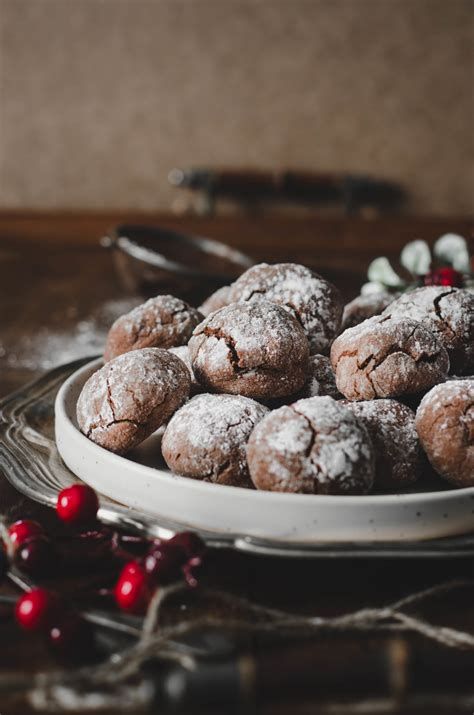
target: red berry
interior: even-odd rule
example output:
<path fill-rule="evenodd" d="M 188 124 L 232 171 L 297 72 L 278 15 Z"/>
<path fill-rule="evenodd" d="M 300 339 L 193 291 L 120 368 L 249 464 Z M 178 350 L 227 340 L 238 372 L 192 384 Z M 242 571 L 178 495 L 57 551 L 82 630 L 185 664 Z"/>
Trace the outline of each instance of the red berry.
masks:
<path fill-rule="evenodd" d="M 35 537 L 45 535 L 42 526 L 37 522 L 32 520 L 28 520 L 20 520 L 11 525 L 8 530 L 13 547 L 17 547 L 27 540 Z"/>
<path fill-rule="evenodd" d="M 144 564 L 146 572 L 157 582 L 161 584 L 165 584 L 179 579 L 181 575 L 181 568 L 187 560 L 186 552 L 179 546 L 168 541 L 153 544 L 145 558 Z"/>
<path fill-rule="evenodd" d="M 459 287 L 463 287 L 463 275 L 459 272 L 450 267 L 442 267 L 431 271 L 424 276 L 424 284 L 429 285 L 450 286 Z"/>
<path fill-rule="evenodd" d="M 54 651 L 62 657 L 72 658 L 77 661 L 89 656 L 91 651 L 94 647 L 94 638 L 92 629 L 89 623 L 85 621 L 75 613 L 68 612 L 64 612 L 56 618 L 50 627 L 49 636 L 49 642 Z"/>
<path fill-rule="evenodd" d="M 180 546 L 184 551 L 188 559 L 189 558 L 202 555 L 206 548 L 204 541 L 194 532 L 187 531 L 178 533 L 166 543 Z"/>
<path fill-rule="evenodd" d="M 115 597 L 117 605 L 123 610 L 133 613 L 139 614 L 145 611 L 151 596 L 150 579 L 144 568 L 137 561 L 133 561 L 126 564 L 122 570 L 114 590 Z"/>
<path fill-rule="evenodd" d="M 97 495 L 93 489 L 86 485 L 82 484 L 76 484 L 61 491 L 58 497 L 57 504 L 57 513 L 60 519 L 65 522 L 74 526 L 88 524 L 95 520 L 99 506 Z"/>
<path fill-rule="evenodd" d="M 54 549 L 52 544 L 49 539 L 44 536 L 39 536 L 23 542 L 18 548 L 15 553 L 14 562 L 20 570 L 33 575 L 43 575 L 52 569 L 54 558 Z"/>
<path fill-rule="evenodd" d="M 35 631 L 49 627 L 52 619 L 58 612 L 61 608 L 61 604 L 60 600 L 56 594 L 50 592 L 43 588 L 37 588 L 30 591 L 19 598 L 16 604 L 15 611 L 15 616 L 19 625 L 26 630 Z"/>

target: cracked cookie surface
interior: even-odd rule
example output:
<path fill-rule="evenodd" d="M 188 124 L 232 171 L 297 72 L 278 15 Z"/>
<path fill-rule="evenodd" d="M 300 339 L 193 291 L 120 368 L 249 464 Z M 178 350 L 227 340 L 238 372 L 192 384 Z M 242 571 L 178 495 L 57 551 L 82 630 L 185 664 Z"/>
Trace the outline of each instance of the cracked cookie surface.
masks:
<path fill-rule="evenodd" d="M 447 349 L 450 359 L 451 371 L 455 374 L 470 374 L 474 369 L 474 295 L 467 290 L 454 287 L 432 286 L 426 286 L 406 293 L 399 297 L 386 308 L 383 314 L 395 317 L 407 317 L 417 320 L 434 333 Z"/>
<path fill-rule="evenodd" d="M 474 379 L 454 380 L 436 386 L 424 396 L 417 411 L 415 423 L 422 445 L 434 469 L 444 478 L 459 487 L 474 486 Z"/>
<path fill-rule="evenodd" d="M 343 306 L 342 296 L 337 288 L 317 274 L 306 267 L 298 264 L 284 263 L 271 265 L 262 263 L 248 269 L 230 287 L 229 296 L 230 302 L 267 300 L 282 306 L 293 315 L 302 327 L 308 339 L 311 354 L 327 353 L 333 339 L 340 329 Z"/>
<path fill-rule="evenodd" d="M 165 430 L 162 442 L 162 454 L 171 471 L 179 475 L 226 485 L 246 487 L 252 487 L 248 470 L 245 447 L 253 428 L 267 413 L 268 409 L 254 400 L 242 396 L 228 395 L 201 394 L 188 401 L 171 419 Z"/>
<path fill-rule="evenodd" d="M 247 446 L 247 457 L 251 478 L 256 487 L 263 490 L 315 494 L 364 494 L 370 492 L 374 477 L 374 456 L 373 447 L 367 430 L 347 407 L 327 396 L 304 399 L 269 413 L 254 429 Z"/>
<path fill-rule="evenodd" d="M 197 310 L 178 298 L 168 295 L 161 295 L 150 299 L 116 320 L 111 327 L 108 334 L 103 359 L 107 361 L 128 351 L 150 347 L 167 348 L 187 344 L 194 328 L 202 321 L 202 316 Z"/>
<path fill-rule="evenodd" d="M 377 399 L 377 400 L 353 402 L 349 401 L 343 402 L 366 427 L 372 440 L 375 452 L 375 487 L 381 489 L 402 489 L 414 483 L 420 478 L 423 460 L 423 455 L 415 425 L 415 413 L 407 406 L 393 399 Z"/>
<path fill-rule="evenodd" d="M 181 405 L 189 395 L 190 385 L 189 371 L 180 359 L 166 350 L 155 348 L 148 348 L 125 353 L 108 362 L 88 379 L 82 390 L 77 403 L 77 419 L 80 430 L 92 441 L 110 451 L 123 454 L 137 445 L 164 423 Z"/>
<path fill-rule="evenodd" d="M 370 318 L 358 325 L 345 331 L 334 342 L 331 349 L 331 361 L 336 377 L 336 383 L 340 392 L 349 400 L 370 400 L 381 397 L 386 398 L 415 393 L 425 390 L 444 380 L 449 369 L 449 358 L 446 350 L 434 333 L 415 320 L 408 318 L 393 318 L 389 315 Z"/>
<path fill-rule="evenodd" d="M 196 328 L 189 344 L 189 349 L 194 373 L 201 384 L 211 391 L 242 395 L 257 399 L 274 398 L 294 393 L 304 385 L 309 354 L 308 341 L 299 323 L 281 306 L 263 300 L 253 303 L 234 303 L 213 313 Z"/>

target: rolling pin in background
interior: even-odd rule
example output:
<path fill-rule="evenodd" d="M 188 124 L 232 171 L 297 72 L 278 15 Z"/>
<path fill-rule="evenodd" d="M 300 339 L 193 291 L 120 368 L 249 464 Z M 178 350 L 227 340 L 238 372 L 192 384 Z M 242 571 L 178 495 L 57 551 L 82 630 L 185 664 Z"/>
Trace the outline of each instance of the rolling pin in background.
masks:
<path fill-rule="evenodd" d="M 197 194 L 198 199 L 195 203 L 196 211 L 204 216 L 214 213 L 216 202 L 221 198 L 240 202 L 253 209 L 258 202 L 290 202 L 312 206 L 320 206 L 340 203 L 347 214 L 355 214 L 366 208 L 379 212 L 395 213 L 399 211 L 407 197 L 405 190 L 397 183 L 380 180 L 365 175 L 285 170 L 278 171 L 196 168 L 183 169 L 175 168 L 169 172 L 168 179 L 171 185 Z"/>

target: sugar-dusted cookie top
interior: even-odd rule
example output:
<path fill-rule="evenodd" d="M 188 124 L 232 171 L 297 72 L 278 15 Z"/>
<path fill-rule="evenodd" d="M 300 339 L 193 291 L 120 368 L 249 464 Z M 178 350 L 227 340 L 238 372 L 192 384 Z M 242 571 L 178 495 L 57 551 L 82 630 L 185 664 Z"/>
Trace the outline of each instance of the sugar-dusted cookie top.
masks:
<path fill-rule="evenodd" d="M 451 371 L 455 374 L 471 374 L 474 370 L 474 294 L 467 290 L 454 287 L 434 286 L 426 286 L 403 294 L 385 309 L 384 314 L 393 317 L 408 317 L 419 321 L 436 335 L 446 348 L 450 357 Z"/>
<path fill-rule="evenodd" d="M 188 397 L 190 388 L 190 378 L 188 370 L 182 361 L 168 351 L 156 348 L 128 352 L 108 362 L 88 379 L 82 390 L 77 403 L 77 419 L 80 430 L 91 440 L 110 451 L 122 454 L 133 448 L 161 426 Z"/>
<path fill-rule="evenodd" d="M 270 264 L 262 263 L 248 269 L 231 286 L 228 297 L 231 302 L 268 300 L 282 306 L 294 315 L 303 328 L 309 342 L 311 354 L 327 353 L 333 339 L 340 329 L 343 306 L 342 298 L 338 289 L 319 275 L 302 265 L 290 263 Z"/>
<path fill-rule="evenodd" d="M 189 344 L 189 349 L 194 373 L 199 382 L 211 391 L 245 395 L 257 399 L 278 397 L 295 392 L 304 384 L 309 355 L 308 342 L 302 328 L 293 316 L 280 306 L 266 301 L 234 303 L 211 314 L 195 330 Z"/>
<path fill-rule="evenodd" d="M 425 395 L 418 408 L 416 415 L 416 427 L 423 447 L 434 469 L 443 477 L 459 487 L 474 486 L 474 379 L 454 380 L 438 385 Z"/>
<path fill-rule="evenodd" d="M 161 295 L 150 299 L 116 320 L 111 327 L 108 334 L 104 354 L 104 360 L 109 360 L 123 353 L 133 350 L 149 347 L 167 348 L 182 345 L 187 343 L 194 329 L 204 317 L 197 310 L 178 298 L 168 295 Z"/>
<path fill-rule="evenodd" d="M 265 416 L 252 433 L 247 448 L 247 456 L 251 478 L 256 487 L 264 490 L 316 494 L 365 494 L 372 488 L 374 477 L 374 453 L 371 440 L 366 428 L 347 407 L 329 397 L 315 397 L 297 401 L 291 405 L 282 407 Z"/>
<path fill-rule="evenodd" d="M 414 483 L 420 478 L 423 460 L 421 447 L 415 425 L 415 413 L 407 406 L 393 399 L 379 399 L 375 400 L 353 402 L 344 400 L 345 405 L 361 420 L 367 429 L 374 445 L 376 462 L 375 471 L 375 487 L 379 489 L 401 490 Z"/>
<path fill-rule="evenodd" d="M 254 427 L 268 411 L 266 407 L 251 399 L 238 395 L 201 394 L 193 398 L 174 414 L 166 428 L 162 442 L 162 453 L 170 469 L 176 474 L 220 484 L 248 487 L 253 487 L 249 477 L 246 456 L 246 444 Z"/>
<path fill-rule="evenodd" d="M 349 400 L 369 400 L 380 397 L 393 397 L 423 391 L 444 380 L 449 369 L 449 358 L 446 350 L 434 333 L 415 320 L 408 318 L 394 318 L 389 315 L 371 317 L 358 325 L 345 331 L 334 341 L 331 351 L 331 361 L 336 377 L 336 383 L 339 390 Z"/>

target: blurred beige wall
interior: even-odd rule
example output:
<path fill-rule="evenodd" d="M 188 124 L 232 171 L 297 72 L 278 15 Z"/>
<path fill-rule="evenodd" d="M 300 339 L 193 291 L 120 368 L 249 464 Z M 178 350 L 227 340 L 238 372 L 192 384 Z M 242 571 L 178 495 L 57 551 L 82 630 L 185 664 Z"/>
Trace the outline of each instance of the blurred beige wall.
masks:
<path fill-rule="evenodd" d="M 473 40 L 474 2 L 465 0 L 0 0 L 1 32 L 0 207 L 73 208 L 117 207 L 168 208 L 175 193 L 167 184 L 166 175 L 171 166 L 208 165 L 287 167 L 370 172 L 407 183 L 414 192 L 413 210 L 419 213 L 470 214 L 474 181 L 473 133 Z"/>

